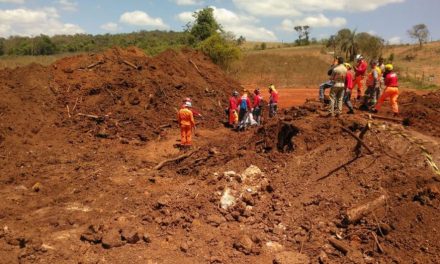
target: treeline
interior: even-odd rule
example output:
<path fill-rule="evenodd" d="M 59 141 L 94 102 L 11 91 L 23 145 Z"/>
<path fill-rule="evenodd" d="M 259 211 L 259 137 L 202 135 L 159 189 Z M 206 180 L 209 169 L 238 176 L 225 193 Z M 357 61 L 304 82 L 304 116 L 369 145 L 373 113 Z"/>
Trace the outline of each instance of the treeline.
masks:
<path fill-rule="evenodd" d="M 0 38 L 0 55 L 49 55 L 72 52 L 94 52 L 101 51 L 114 46 L 126 47 L 131 46 L 136 46 L 144 50 L 151 55 L 157 54 L 169 48 L 180 47 L 188 44 L 188 36 L 185 32 L 161 31 L 142 31 L 132 33 L 95 35 L 86 34 L 66 35 L 58 35 L 51 37 L 44 35 L 33 37 L 26 37 L 14 36 L 7 38 Z"/>

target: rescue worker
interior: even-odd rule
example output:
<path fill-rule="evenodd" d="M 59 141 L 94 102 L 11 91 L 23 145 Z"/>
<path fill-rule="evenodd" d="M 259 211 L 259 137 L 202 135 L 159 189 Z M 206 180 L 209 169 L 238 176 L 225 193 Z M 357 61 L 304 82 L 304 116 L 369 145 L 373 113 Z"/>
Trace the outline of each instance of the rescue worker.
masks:
<path fill-rule="evenodd" d="M 345 105 L 349 108 L 349 112 L 348 110 L 347 114 L 354 114 L 354 109 L 351 100 L 351 96 L 353 88 L 353 77 L 352 68 L 351 64 L 347 63 L 344 64 L 347 69 L 347 71 L 345 85 L 344 101 Z"/>
<path fill-rule="evenodd" d="M 259 125 L 261 124 L 262 106 L 263 101 L 262 103 L 263 98 L 261 95 L 260 90 L 257 88 L 258 89 L 254 90 L 253 111 L 253 117 L 254 119 L 257 123 Z"/>
<path fill-rule="evenodd" d="M 239 110 L 238 119 L 239 123 L 245 118 L 247 113 L 250 112 L 252 112 L 252 109 L 250 100 L 248 96 L 248 92 L 246 89 L 243 93 L 242 97 L 238 100 L 238 104 Z"/>
<path fill-rule="evenodd" d="M 397 116 L 399 115 L 399 111 L 398 104 L 397 100 L 399 95 L 398 84 L 398 79 L 397 75 L 393 70 L 393 65 L 388 63 L 385 67 L 385 78 L 384 82 L 386 87 L 383 93 L 379 99 L 377 103 L 373 109 L 372 112 L 377 113 L 380 109 L 382 105 L 387 98 L 390 98 L 390 102 L 394 115 Z"/>
<path fill-rule="evenodd" d="M 228 115 L 229 113 L 228 117 L 229 125 L 234 128 L 238 123 L 238 97 L 239 93 L 237 91 L 233 91 L 232 95 L 229 100 Z"/>
<path fill-rule="evenodd" d="M 367 88 L 365 92 L 363 102 L 360 109 L 367 110 L 369 109 L 376 104 L 379 91 L 380 79 L 381 74 L 380 70 L 377 66 L 377 61 L 373 60 L 370 63 L 371 70 L 368 75 L 367 77 L 366 84 Z"/>
<path fill-rule="evenodd" d="M 338 65 L 334 68 L 332 73 L 331 80 L 333 80 L 334 84 L 330 91 L 330 97 L 329 116 L 339 116 L 342 111 L 344 93 L 347 70 L 344 64 L 344 60 L 342 57 L 338 57 Z M 336 111 L 334 110 L 336 106 Z"/>
<path fill-rule="evenodd" d="M 192 107 L 190 109 L 193 114 L 194 117 L 198 117 L 200 118 L 202 117 L 201 113 Z M 186 102 L 190 102 L 192 106 L 192 99 L 188 97 L 186 97 L 183 101 L 183 106 L 182 104 L 181 108 L 184 108 Z"/>
<path fill-rule="evenodd" d="M 378 100 L 379 98 L 383 92 L 383 91 L 385 88 L 384 81 L 385 75 L 385 69 L 384 58 L 382 57 L 380 57 L 378 61 L 378 66 L 382 74 L 381 73 L 380 83 L 379 88 L 380 86 L 380 91 L 378 95 Z"/>
<path fill-rule="evenodd" d="M 192 132 L 193 128 L 195 131 L 195 123 L 193 114 L 190 109 L 193 105 L 189 102 L 186 102 L 183 108 L 178 111 L 178 123 L 180 127 L 181 131 L 181 146 L 185 148 L 187 148 L 191 147 L 192 143 Z"/>
<path fill-rule="evenodd" d="M 327 82 L 322 83 L 319 87 L 319 98 L 320 102 L 324 103 L 325 96 L 325 89 L 330 88 L 333 86 L 333 82 L 332 80 L 328 80 Z M 335 58 L 333 62 L 330 66 L 327 72 L 327 75 L 330 77 L 332 73 L 333 69 L 333 68 L 337 66 L 337 58 Z"/>
<path fill-rule="evenodd" d="M 269 84 L 269 91 L 270 95 L 269 102 L 269 117 L 273 117 L 276 116 L 277 112 L 277 107 L 279 94 L 272 83 L 270 86 Z"/>
<path fill-rule="evenodd" d="M 364 59 L 362 55 L 358 54 L 356 57 L 357 64 L 355 67 L 355 75 L 354 84 L 353 88 L 357 86 L 357 100 L 360 100 L 364 94 L 363 93 L 363 85 L 362 83 L 364 79 L 368 66 L 368 64 Z"/>

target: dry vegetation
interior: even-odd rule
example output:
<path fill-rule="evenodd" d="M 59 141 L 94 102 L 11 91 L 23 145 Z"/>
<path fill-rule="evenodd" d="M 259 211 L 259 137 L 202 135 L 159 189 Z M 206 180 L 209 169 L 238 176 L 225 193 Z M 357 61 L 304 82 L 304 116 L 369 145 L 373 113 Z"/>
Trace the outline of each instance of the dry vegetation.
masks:
<path fill-rule="evenodd" d="M 76 55 L 71 53 L 66 53 L 64 54 L 53 55 L 43 56 L 0 56 L 0 69 L 9 68 L 14 68 L 23 66 L 35 63 L 45 66 L 49 65 L 53 63 L 57 60 L 66 57 Z"/>

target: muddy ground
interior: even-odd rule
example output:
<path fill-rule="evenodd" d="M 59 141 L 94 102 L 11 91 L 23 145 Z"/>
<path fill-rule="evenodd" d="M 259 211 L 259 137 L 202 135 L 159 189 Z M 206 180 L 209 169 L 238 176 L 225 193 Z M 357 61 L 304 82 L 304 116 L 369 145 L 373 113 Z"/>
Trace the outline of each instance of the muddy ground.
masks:
<path fill-rule="evenodd" d="M 48 67 L 36 65 L 0 71 L 0 167 L 0 263 L 437 263 L 440 258 L 439 234 L 440 180 L 439 115 L 439 91 L 423 95 L 403 93 L 401 97 L 402 117 L 410 119 L 404 127 L 400 122 L 371 118 L 365 113 L 333 119 L 324 117 L 321 105 L 311 100 L 300 106 L 281 110 L 277 118 L 264 120 L 264 125 L 238 133 L 222 126 L 227 95 L 240 85 L 225 75 L 203 55 L 192 51 L 169 51 L 151 59 L 136 49 L 114 49 L 106 52 L 63 59 Z M 179 139 L 175 109 L 185 96 L 191 96 L 202 113 L 194 148 L 186 153 L 175 147 Z M 162 161 L 182 155 L 181 159 L 156 167 Z M 350 132 L 363 138 L 365 146 L 359 145 Z M 391 117 L 386 107 L 383 116 Z"/>

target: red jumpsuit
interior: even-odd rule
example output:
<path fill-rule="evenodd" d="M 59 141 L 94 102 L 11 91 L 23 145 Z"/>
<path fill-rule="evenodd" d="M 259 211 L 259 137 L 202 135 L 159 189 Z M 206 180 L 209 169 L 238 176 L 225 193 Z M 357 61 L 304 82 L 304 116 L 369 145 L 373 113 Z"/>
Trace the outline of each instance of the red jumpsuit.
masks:
<path fill-rule="evenodd" d="M 233 96 L 229 98 L 229 123 L 230 125 L 234 125 L 238 123 L 238 116 L 237 109 L 238 107 L 237 98 Z"/>

